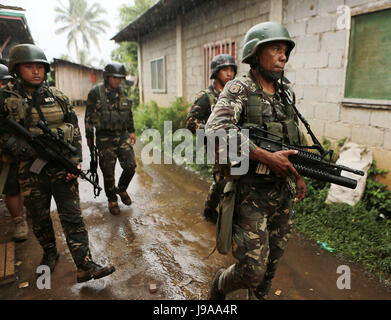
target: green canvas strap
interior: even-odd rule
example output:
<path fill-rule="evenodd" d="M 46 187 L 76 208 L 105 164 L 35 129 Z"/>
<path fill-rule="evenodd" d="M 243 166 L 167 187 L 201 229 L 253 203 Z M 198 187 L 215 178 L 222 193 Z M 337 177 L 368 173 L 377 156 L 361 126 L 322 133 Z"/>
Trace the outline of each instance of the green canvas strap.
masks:
<path fill-rule="evenodd" d="M 218 218 L 216 230 L 216 247 L 219 253 L 226 254 L 230 251 L 232 243 L 232 228 L 233 216 L 235 207 L 236 193 L 236 181 L 230 181 L 225 185 L 224 192 L 224 197 L 222 203 L 221 210 Z"/>

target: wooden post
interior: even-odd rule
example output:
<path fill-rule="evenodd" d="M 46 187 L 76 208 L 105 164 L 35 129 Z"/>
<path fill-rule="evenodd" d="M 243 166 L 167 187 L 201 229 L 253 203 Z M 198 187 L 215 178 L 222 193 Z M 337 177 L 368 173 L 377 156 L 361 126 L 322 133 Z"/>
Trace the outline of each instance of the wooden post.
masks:
<path fill-rule="evenodd" d="M 143 103 L 144 103 L 143 80 L 143 74 L 142 55 L 142 48 L 141 39 L 139 38 L 137 43 L 138 45 L 138 78 L 139 92 L 139 98 L 140 104 Z"/>
<path fill-rule="evenodd" d="M 184 81 L 185 77 L 184 74 L 185 70 L 183 67 L 183 49 L 182 28 L 182 19 L 181 15 L 178 15 L 176 21 L 176 54 L 177 88 L 177 97 L 183 97 L 183 99 L 185 95 L 184 90 Z"/>
<path fill-rule="evenodd" d="M 6 243 L 1 243 L 0 246 L 0 285 L 2 285 L 15 281 L 15 246 L 14 242 L 10 242 Z"/>

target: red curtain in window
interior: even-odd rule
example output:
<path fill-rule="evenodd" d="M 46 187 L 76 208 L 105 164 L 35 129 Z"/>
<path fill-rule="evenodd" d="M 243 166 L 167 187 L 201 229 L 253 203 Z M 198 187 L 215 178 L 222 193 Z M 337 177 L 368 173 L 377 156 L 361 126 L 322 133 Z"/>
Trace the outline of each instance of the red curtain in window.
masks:
<path fill-rule="evenodd" d="M 210 82 L 210 64 L 212 60 L 216 55 L 223 54 L 229 54 L 233 56 L 236 60 L 236 50 L 235 41 L 231 40 L 222 40 L 224 41 L 219 41 L 217 42 L 204 45 L 204 51 L 203 49 L 204 57 L 204 80 L 205 86 L 208 86 Z"/>

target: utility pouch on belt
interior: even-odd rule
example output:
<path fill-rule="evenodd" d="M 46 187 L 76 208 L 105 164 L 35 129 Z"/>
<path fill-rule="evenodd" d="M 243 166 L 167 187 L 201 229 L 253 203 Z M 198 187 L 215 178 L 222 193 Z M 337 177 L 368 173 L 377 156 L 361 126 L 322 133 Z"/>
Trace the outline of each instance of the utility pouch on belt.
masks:
<path fill-rule="evenodd" d="M 236 192 L 236 181 L 228 181 L 225 186 L 224 191 L 224 196 L 220 210 L 217 223 L 216 232 L 216 247 L 219 253 L 226 254 L 230 251 L 232 243 L 232 227 L 233 215 L 235 206 Z"/>
<path fill-rule="evenodd" d="M 36 154 L 34 150 L 27 142 L 20 138 L 14 136 L 10 136 L 6 138 L 4 138 L 4 144 L 3 144 L 6 150 L 16 159 L 21 161 L 25 161 L 30 159 Z"/>

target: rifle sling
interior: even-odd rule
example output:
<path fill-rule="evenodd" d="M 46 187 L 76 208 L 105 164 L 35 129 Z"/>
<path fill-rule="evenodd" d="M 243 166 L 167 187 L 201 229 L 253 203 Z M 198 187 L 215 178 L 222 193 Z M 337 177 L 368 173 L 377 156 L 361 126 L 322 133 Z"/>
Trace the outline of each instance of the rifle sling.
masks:
<path fill-rule="evenodd" d="M 41 97 L 39 88 L 34 93 L 32 99 L 30 100 L 29 98 L 29 106 L 26 111 L 27 111 L 26 118 L 26 128 L 29 129 L 31 125 L 32 117 L 32 108 L 34 108 L 37 110 L 40 120 L 41 120 L 45 123 L 47 123 L 43 113 L 40 106 L 40 100 L 42 99 L 38 99 Z"/>

